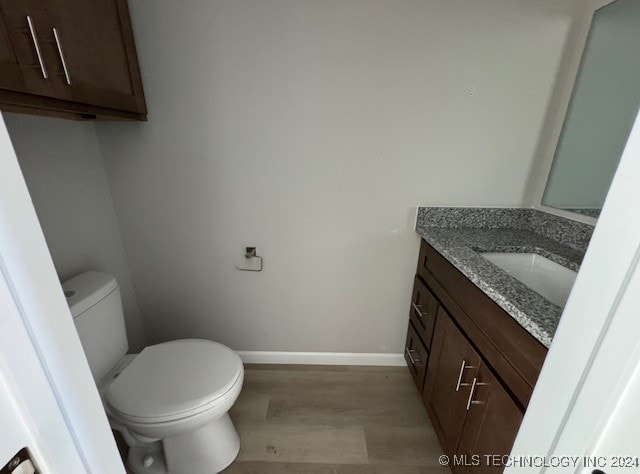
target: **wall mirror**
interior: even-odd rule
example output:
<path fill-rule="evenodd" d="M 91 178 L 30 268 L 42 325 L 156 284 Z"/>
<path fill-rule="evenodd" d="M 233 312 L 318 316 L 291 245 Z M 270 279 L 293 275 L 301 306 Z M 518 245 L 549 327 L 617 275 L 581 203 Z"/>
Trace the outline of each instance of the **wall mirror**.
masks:
<path fill-rule="evenodd" d="M 617 0 L 597 10 L 594 14 L 562 129 L 542 198 L 542 205 L 594 217 L 599 214 L 640 106 L 640 0 Z"/>

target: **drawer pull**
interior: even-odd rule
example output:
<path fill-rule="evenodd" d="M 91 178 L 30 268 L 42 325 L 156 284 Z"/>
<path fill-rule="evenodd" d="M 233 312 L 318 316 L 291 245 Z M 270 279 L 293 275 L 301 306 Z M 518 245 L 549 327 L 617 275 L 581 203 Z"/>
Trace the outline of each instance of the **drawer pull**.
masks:
<path fill-rule="evenodd" d="M 412 303 L 412 308 L 413 306 L 414 311 L 421 320 L 423 319 L 424 315 L 421 310 L 421 306 L 416 304 L 417 303 Z"/>
<path fill-rule="evenodd" d="M 412 353 L 417 352 L 417 351 L 409 349 L 410 348 L 405 348 L 406 353 L 411 362 L 412 366 L 418 363 L 422 361 L 418 358 L 414 358 Z"/>
<path fill-rule="evenodd" d="M 29 29 L 33 44 L 39 64 L 42 75 L 44 79 L 48 79 L 48 75 L 44 63 L 38 39 L 37 38 L 35 28 L 32 20 L 30 16 L 26 17 Z"/>
<path fill-rule="evenodd" d="M 61 62 L 63 69 L 66 82 L 69 85 L 71 85 L 71 82 L 69 73 L 63 50 L 61 41 L 58 32 L 57 28 L 52 28 L 58 52 Z"/>
<path fill-rule="evenodd" d="M 473 396 L 477 382 L 477 378 L 474 377 L 468 399 L 466 407 L 467 412 L 469 410 L 471 405 Z"/>
<path fill-rule="evenodd" d="M 459 391 L 460 387 L 470 385 L 467 383 L 462 383 L 463 374 L 465 369 L 473 369 L 477 367 L 475 366 L 467 366 L 466 364 L 466 360 L 463 359 L 462 362 L 460 369 L 459 375 L 456 386 L 455 391 Z"/>
<path fill-rule="evenodd" d="M 473 381 L 472 381 L 470 393 L 467 401 L 466 410 L 468 411 L 470 408 L 472 404 L 484 404 L 484 402 L 480 401 L 473 400 L 473 396 L 475 391 L 476 386 L 484 386 L 489 385 L 488 383 L 484 383 L 478 382 L 476 377 L 474 377 Z"/>

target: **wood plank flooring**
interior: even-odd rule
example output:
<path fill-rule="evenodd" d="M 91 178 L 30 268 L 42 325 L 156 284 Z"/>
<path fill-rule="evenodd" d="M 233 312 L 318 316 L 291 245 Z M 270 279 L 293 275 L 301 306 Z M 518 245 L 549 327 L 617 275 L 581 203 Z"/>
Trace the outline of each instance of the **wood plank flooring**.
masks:
<path fill-rule="evenodd" d="M 437 439 L 407 368 L 401 367 L 289 366 L 277 365 L 246 365 L 245 380 L 241 395 L 230 413 L 241 437 L 241 450 L 236 460 L 224 473 L 251 473 L 260 474 L 281 473 L 344 474 L 385 473 L 410 474 L 451 472 L 438 464 L 438 456 L 442 454 Z"/>

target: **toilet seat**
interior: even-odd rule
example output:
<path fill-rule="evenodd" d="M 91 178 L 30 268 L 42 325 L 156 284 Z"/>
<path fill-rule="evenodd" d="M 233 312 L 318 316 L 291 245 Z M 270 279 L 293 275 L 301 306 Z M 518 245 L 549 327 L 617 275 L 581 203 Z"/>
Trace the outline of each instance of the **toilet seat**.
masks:
<path fill-rule="evenodd" d="M 226 394 L 233 392 L 236 385 L 242 382 L 243 367 L 240 358 L 235 352 L 223 345 L 212 341 L 197 339 L 184 339 L 146 347 L 104 391 L 105 400 L 114 416 L 122 420 L 142 424 L 161 423 L 191 417 L 212 409 L 224 403 Z"/>

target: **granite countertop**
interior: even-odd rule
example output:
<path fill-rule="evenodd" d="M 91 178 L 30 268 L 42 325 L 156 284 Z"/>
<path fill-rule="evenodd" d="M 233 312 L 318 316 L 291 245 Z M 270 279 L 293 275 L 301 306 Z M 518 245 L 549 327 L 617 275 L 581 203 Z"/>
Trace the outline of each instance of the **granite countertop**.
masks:
<path fill-rule="evenodd" d="M 550 346 L 561 315 L 562 309 L 520 282 L 492 263 L 482 257 L 478 252 L 527 252 L 536 253 L 577 272 L 584 256 L 584 251 L 566 245 L 527 229 L 507 228 L 461 228 L 431 227 L 419 224 L 415 229 L 425 240 L 511 316 L 524 328 L 546 347 Z"/>

